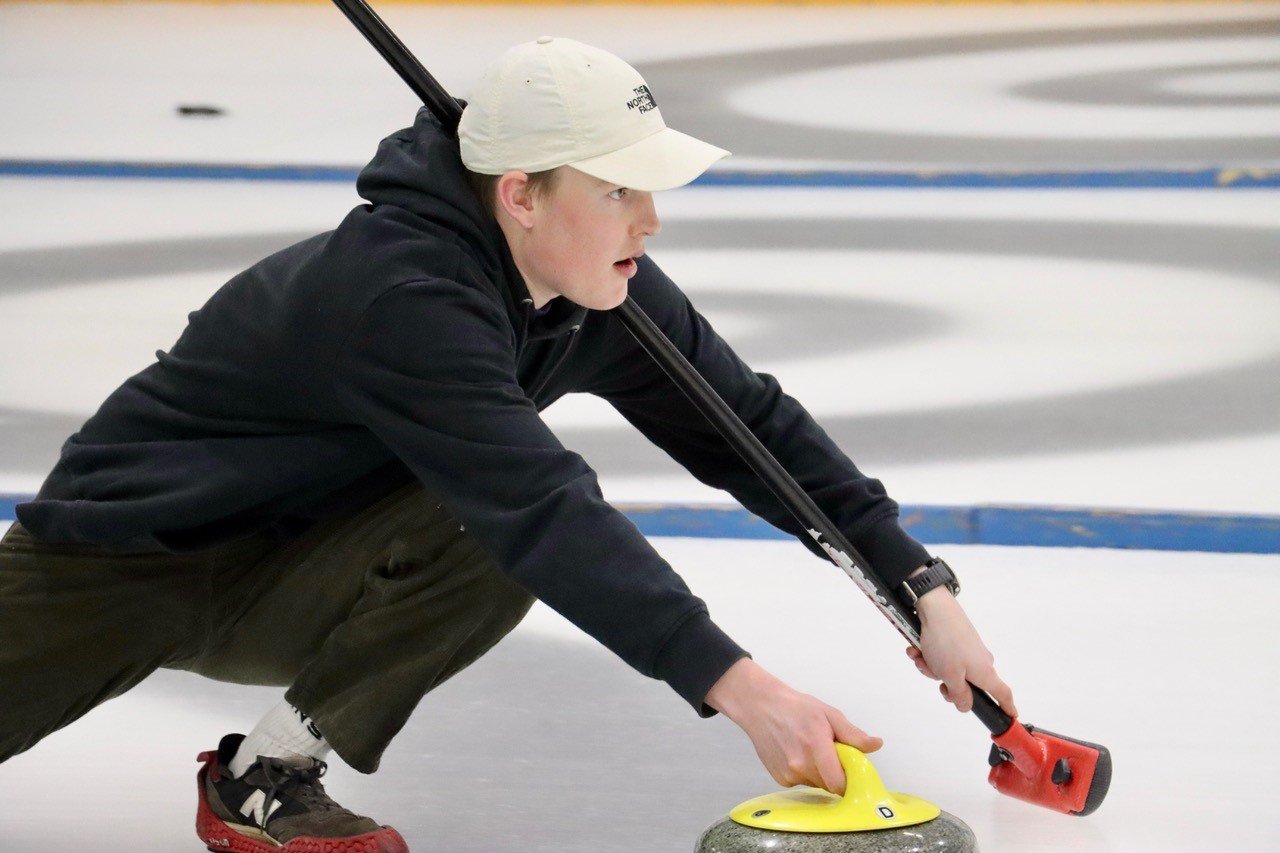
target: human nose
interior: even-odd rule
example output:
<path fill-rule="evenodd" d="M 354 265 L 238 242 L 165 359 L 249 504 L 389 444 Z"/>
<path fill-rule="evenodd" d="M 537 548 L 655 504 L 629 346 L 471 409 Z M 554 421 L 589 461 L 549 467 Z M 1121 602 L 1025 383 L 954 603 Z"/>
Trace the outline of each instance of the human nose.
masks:
<path fill-rule="evenodd" d="M 661 231 L 661 224 L 656 211 L 652 193 L 643 193 L 643 202 L 640 206 L 640 215 L 636 224 L 638 232 L 650 236 L 655 236 Z"/>

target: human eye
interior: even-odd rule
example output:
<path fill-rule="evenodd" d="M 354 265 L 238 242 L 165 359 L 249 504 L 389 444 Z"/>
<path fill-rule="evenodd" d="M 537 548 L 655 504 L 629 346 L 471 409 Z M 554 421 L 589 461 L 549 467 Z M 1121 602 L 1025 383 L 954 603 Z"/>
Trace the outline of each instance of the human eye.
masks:
<path fill-rule="evenodd" d="M 629 191 L 626 187 L 621 187 L 614 190 L 609 193 L 609 197 L 614 198 L 619 201 L 623 199 L 617 194 L 621 193 L 628 193 Z"/>

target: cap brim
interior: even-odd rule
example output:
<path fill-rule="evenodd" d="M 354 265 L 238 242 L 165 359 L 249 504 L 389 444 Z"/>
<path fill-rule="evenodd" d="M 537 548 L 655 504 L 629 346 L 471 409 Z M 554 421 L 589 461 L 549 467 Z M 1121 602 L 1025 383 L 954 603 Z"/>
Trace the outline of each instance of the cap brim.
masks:
<path fill-rule="evenodd" d="M 639 141 L 616 151 L 566 164 L 599 179 L 640 191 L 653 192 L 675 188 L 690 183 L 715 162 L 732 153 L 667 127 Z"/>

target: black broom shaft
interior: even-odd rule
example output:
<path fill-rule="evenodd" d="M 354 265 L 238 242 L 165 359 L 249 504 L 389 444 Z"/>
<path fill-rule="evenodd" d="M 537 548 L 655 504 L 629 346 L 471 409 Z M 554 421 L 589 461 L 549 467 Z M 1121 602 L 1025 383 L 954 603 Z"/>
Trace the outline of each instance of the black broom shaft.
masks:
<path fill-rule="evenodd" d="M 657 326 L 629 296 L 613 313 L 619 316 L 628 330 L 690 400 L 806 530 L 816 532 L 818 544 L 827 543 L 848 556 L 850 561 L 872 584 L 875 590 L 894 611 L 889 615 L 904 637 L 918 647 L 920 624 L 915 614 L 901 612 L 893 603 L 894 599 L 879 578 L 870 570 L 867 562 L 772 454 Z"/>
<path fill-rule="evenodd" d="M 463 108 L 458 103 L 425 68 L 364 0 L 334 0 L 335 4 L 432 112 L 451 136 L 455 136 Z"/>
<path fill-rule="evenodd" d="M 629 295 L 614 311 L 628 331 L 752 469 L 805 529 L 817 533 L 816 539 L 836 564 L 852 577 L 909 642 L 919 648 L 920 623 L 914 613 L 904 612 L 894 604 L 894 597 L 866 561 L 774 457 Z M 333 0 L 339 8 L 428 107 L 449 134 L 455 136 L 462 109 L 364 0 Z M 973 711 L 993 734 L 1002 734 L 1013 722 L 985 692 L 970 683 L 974 698 Z"/>

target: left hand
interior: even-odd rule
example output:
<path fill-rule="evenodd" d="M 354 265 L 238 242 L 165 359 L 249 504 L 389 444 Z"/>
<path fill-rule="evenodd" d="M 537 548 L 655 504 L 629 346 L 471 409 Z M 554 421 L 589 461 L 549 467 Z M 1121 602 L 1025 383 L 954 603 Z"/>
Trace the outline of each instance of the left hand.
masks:
<path fill-rule="evenodd" d="M 920 672 L 931 679 L 942 681 L 940 689 L 944 698 L 962 712 L 968 712 L 973 706 L 972 691 L 966 682 L 970 682 L 989 693 L 1009 716 L 1016 717 L 1017 713 L 1011 689 L 995 672 L 993 656 L 985 646 L 960 604 L 947 588 L 940 587 L 927 593 L 919 599 L 917 606 L 922 625 L 920 650 L 910 646 L 906 650 Z"/>

